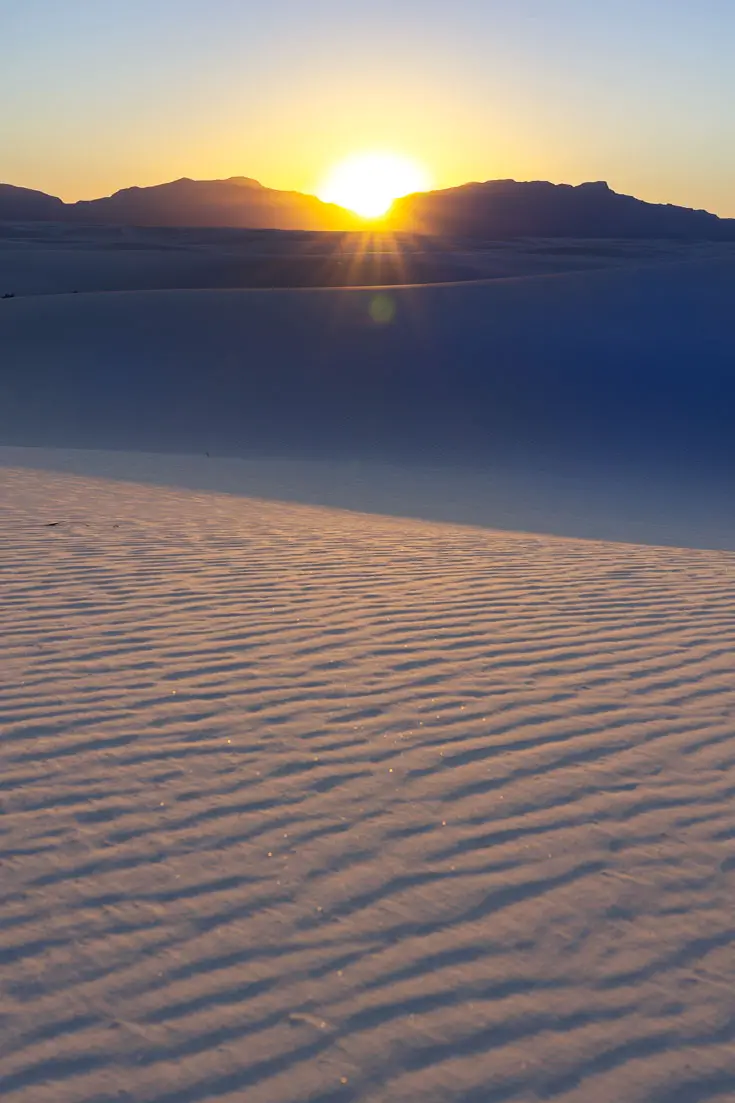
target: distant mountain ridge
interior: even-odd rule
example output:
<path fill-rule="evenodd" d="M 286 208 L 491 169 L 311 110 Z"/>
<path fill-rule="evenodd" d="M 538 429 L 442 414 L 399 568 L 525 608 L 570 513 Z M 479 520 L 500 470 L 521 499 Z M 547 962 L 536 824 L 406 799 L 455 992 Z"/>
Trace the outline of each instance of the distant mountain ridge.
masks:
<path fill-rule="evenodd" d="M 197 181 L 186 178 L 153 187 L 123 189 L 110 197 L 73 204 L 74 216 L 84 221 L 131 224 L 142 226 L 194 226 L 255 228 L 267 228 L 289 230 L 330 230 L 335 228 L 354 229 L 360 221 L 357 216 L 335 205 L 324 203 L 316 197 L 300 193 L 267 188 L 254 179 L 236 176 L 227 180 Z"/>
<path fill-rule="evenodd" d="M 66 215 L 66 205 L 59 199 L 46 194 L 42 192 L 0 183 L 0 220 L 17 221 L 34 221 L 38 220 L 49 221 L 65 220 Z"/>
<path fill-rule="evenodd" d="M 377 225 L 400 232 L 486 240 L 520 237 L 608 238 L 686 238 L 717 241 L 735 240 L 735 219 L 723 219 L 706 211 L 648 202 L 614 192 L 604 181 L 574 185 L 501 180 L 467 184 L 454 188 L 410 195 L 396 201 L 386 219 Z M 150 187 L 124 189 L 104 198 L 67 204 L 42 192 L 0 183 L 0 221 L 44 221 L 139 226 L 223 227 L 262 229 L 355 231 L 373 226 L 348 210 L 303 193 L 271 189 L 250 178 L 236 177 L 225 180 L 199 181 L 186 178 Z"/>
<path fill-rule="evenodd" d="M 236 177 L 225 180 L 199 181 L 186 178 L 150 187 L 129 187 L 104 198 L 67 204 L 44 193 L 0 184 L 0 221 L 43 220 L 88 224 L 144 226 L 220 227 L 295 230 L 354 230 L 363 226 L 362 220 L 351 212 L 310 195 L 267 188 L 251 178 Z"/>
<path fill-rule="evenodd" d="M 615 192 L 603 181 L 584 183 L 576 186 L 539 181 L 525 182 L 499 180 L 464 185 L 451 189 L 412 195 L 395 201 L 391 213 L 391 222 L 404 230 L 435 235 L 499 238 L 510 237 L 625 238 L 695 238 L 707 240 L 735 240 L 735 219 L 722 219 L 708 212 L 666 204 L 654 204 Z"/>

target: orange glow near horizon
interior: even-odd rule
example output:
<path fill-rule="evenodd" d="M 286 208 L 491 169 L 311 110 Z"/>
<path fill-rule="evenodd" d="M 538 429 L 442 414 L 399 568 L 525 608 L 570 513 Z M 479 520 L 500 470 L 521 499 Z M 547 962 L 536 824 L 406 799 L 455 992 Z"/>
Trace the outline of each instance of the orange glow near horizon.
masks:
<path fill-rule="evenodd" d="M 329 173 L 316 194 L 325 202 L 333 203 L 352 211 L 367 219 L 382 218 L 389 210 L 394 200 L 411 193 L 428 190 L 432 185 L 427 171 L 417 162 L 407 157 L 391 153 L 374 152 L 353 155 L 335 165 Z"/>

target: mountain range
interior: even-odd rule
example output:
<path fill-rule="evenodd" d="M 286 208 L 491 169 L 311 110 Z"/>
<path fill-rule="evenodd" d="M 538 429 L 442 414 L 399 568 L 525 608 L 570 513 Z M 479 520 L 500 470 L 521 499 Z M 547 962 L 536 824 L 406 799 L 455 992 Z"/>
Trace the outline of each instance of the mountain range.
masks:
<path fill-rule="evenodd" d="M 104 198 L 67 204 L 57 198 L 41 192 L 0 184 L 0 220 L 41 220 L 114 225 L 220 227 L 297 230 L 358 229 L 362 224 L 358 216 L 310 195 L 268 188 L 249 178 L 235 177 L 227 180 L 198 181 L 185 178 L 156 186 L 126 188 Z"/>
<path fill-rule="evenodd" d="M 271 189 L 243 176 L 225 180 L 197 181 L 186 178 L 152 187 L 131 187 L 99 199 L 68 204 L 42 192 L 0 183 L 0 221 L 43 221 L 106 225 L 220 227 L 313 231 L 326 230 L 351 231 L 375 228 L 453 238 L 494 239 L 525 237 L 612 238 L 675 238 L 707 240 L 735 240 L 735 219 L 724 219 L 705 211 L 671 205 L 653 204 L 614 192 L 604 181 L 576 185 L 505 180 L 470 183 L 454 188 L 410 195 L 396 201 L 386 219 L 371 224 L 348 210 L 306 194 Z"/>
<path fill-rule="evenodd" d="M 464 185 L 456 188 L 414 195 L 395 201 L 390 218 L 404 230 L 454 237 L 514 238 L 519 237 L 618 238 L 687 238 L 709 240 L 735 240 L 735 219 L 722 219 L 705 211 L 671 205 L 654 204 L 614 192 L 606 182 L 589 182 L 575 186 L 542 182 L 517 182 L 509 179 Z"/>

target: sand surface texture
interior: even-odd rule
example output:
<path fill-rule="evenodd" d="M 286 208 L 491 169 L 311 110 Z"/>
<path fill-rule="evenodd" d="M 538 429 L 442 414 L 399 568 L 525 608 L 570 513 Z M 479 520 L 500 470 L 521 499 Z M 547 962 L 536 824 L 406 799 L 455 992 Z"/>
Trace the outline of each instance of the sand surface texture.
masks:
<path fill-rule="evenodd" d="M 2 469 L 0 648 L 0 1093 L 5 1103 L 235 1103 L 490 1103 L 547 1099 L 568 1103 L 683 1103 L 735 1099 L 735 671 L 735 555 L 729 552 L 565 540 L 8 467 Z"/>

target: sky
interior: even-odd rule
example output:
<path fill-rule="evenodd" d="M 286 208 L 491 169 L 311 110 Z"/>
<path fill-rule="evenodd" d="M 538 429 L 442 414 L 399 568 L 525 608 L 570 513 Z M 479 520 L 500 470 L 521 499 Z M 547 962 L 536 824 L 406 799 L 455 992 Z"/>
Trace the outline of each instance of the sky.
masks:
<path fill-rule="evenodd" d="M 42 190 L 69 200 L 96 197 L 133 184 L 148 185 L 185 176 L 207 179 L 243 175 L 272 187 L 317 193 L 330 169 L 350 154 L 386 150 L 421 162 L 435 188 L 494 178 L 541 179 L 572 183 L 605 178 L 614 189 L 657 202 L 673 202 L 735 217 L 735 0 L 405 0 L 55 0 L 0 0 L 0 181 Z"/>

